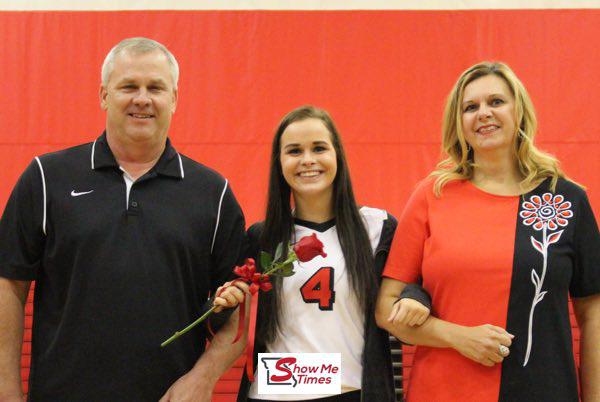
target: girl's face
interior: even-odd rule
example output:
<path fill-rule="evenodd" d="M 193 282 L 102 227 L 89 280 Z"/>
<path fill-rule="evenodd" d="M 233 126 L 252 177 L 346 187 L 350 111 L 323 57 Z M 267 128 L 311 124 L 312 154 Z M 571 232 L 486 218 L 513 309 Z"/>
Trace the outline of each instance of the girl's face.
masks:
<path fill-rule="evenodd" d="M 283 176 L 295 195 L 303 198 L 315 196 L 321 196 L 327 192 L 332 194 L 334 180 L 336 176 L 337 168 L 336 153 L 331 138 L 331 134 L 320 119 L 310 118 L 291 123 L 284 131 L 280 140 L 280 159 Z"/>
<path fill-rule="evenodd" d="M 464 90 L 462 106 L 462 129 L 467 142 L 473 149 L 476 155 L 498 150 L 506 151 L 511 149 L 514 140 L 516 124 L 515 119 L 515 100 L 506 82 L 498 76 L 492 74 L 478 78 L 467 85 Z"/>

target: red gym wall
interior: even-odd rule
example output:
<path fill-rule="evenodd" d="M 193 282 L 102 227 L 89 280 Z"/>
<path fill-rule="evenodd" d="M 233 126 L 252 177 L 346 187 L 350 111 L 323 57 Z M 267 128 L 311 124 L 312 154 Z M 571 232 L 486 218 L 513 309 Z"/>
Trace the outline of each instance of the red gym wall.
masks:
<path fill-rule="evenodd" d="M 250 223 L 260 219 L 264 212 L 269 146 L 273 131 L 282 115 L 298 105 L 310 103 L 330 110 L 342 133 L 358 198 L 362 204 L 384 208 L 398 217 L 414 185 L 433 168 L 440 155 L 440 126 L 444 100 L 461 71 L 481 60 L 505 60 L 524 82 L 534 100 L 540 124 L 538 145 L 558 157 L 568 175 L 586 186 L 597 217 L 600 210 L 600 144 L 597 117 L 600 104 L 600 10 L 571 10 L 361 11 L 130 11 L 124 12 L 0 11 L 0 123 L 0 209 L 4 206 L 17 177 L 35 155 L 94 140 L 102 131 L 105 117 L 99 107 L 98 94 L 101 61 L 111 47 L 125 37 L 146 36 L 164 43 L 177 57 L 181 70 L 179 101 L 170 134 L 177 150 L 220 171 L 229 179 Z M 236 368 L 218 385 L 216 401 L 232 401 L 242 369 Z M 24 344 L 23 375 L 27 378 L 30 332 Z M 31 304 L 27 304 L 27 328 L 31 328 Z M 404 363 L 411 363 L 407 352 Z"/>

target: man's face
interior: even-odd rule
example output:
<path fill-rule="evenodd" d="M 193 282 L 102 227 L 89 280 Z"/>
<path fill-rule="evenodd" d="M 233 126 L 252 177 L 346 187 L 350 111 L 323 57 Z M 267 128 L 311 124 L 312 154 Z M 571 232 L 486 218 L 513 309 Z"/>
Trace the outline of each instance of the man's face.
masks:
<path fill-rule="evenodd" d="M 138 54 L 123 51 L 115 56 L 113 68 L 106 85 L 102 85 L 100 90 L 101 106 L 107 113 L 106 127 L 108 135 L 124 144 L 149 141 L 162 141 L 166 139 L 172 116 L 175 110 L 177 101 L 177 91 L 174 86 L 167 58 L 161 51 L 157 50 L 148 53 Z"/>

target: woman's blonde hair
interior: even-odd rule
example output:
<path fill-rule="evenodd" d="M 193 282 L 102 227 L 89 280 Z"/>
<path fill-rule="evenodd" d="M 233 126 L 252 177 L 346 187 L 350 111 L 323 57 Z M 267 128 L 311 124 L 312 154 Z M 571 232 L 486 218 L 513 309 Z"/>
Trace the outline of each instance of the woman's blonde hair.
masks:
<path fill-rule="evenodd" d="M 520 182 L 521 187 L 527 189 L 547 177 L 551 178 L 550 187 L 554 192 L 558 178 L 565 177 L 559 166 L 558 160 L 552 156 L 537 149 L 533 143 L 537 128 L 537 122 L 533 105 L 529 96 L 523 84 L 506 64 L 499 62 L 481 62 L 471 67 L 461 74 L 447 99 L 444 114 L 442 132 L 442 150 L 448 157 L 437 164 L 436 170 L 432 172 L 430 176 L 435 176 L 434 193 L 439 197 L 445 184 L 453 180 L 463 180 L 472 178 L 474 169 L 473 151 L 467 145 L 462 128 L 462 103 L 465 87 L 476 79 L 489 75 L 496 75 L 505 81 L 515 99 L 514 109 L 516 126 L 515 130 L 516 134 L 514 151 L 519 170 L 524 179 Z"/>

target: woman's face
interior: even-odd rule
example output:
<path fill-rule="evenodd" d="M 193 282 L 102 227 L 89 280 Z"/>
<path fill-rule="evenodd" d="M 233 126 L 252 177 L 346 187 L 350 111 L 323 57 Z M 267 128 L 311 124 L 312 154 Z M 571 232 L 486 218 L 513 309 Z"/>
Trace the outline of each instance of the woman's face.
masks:
<path fill-rule="evenodd" d="M 465 87 L 461 106 L 462 114 L 462 129 L 466 141 L 473 149 L 476 156 L 491 152 L 511 150 L 516 128 L 514 112 L 515 100 L 506 82 L 501 78 L 493 74 L 481 77 L 471 82 Z"/>
<path fill-rule="evenodd" d="M 327 192 L 331 194 L 337 170 L 336 152 L 331 140 L 331 134 L 320 119 L 309 118 L 290 124 L 284 131 L 280 140 L 280 156 L 281 166 L 284 178 L 291 188 L 295 196 L 300 196 L 304 198 L 314 196 L 320 196 Z"/>

